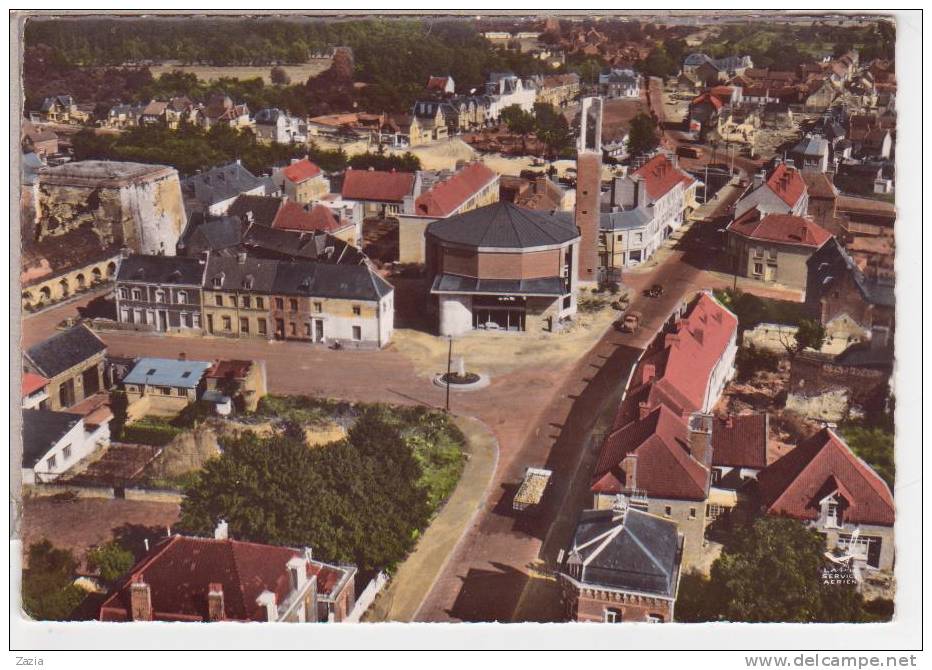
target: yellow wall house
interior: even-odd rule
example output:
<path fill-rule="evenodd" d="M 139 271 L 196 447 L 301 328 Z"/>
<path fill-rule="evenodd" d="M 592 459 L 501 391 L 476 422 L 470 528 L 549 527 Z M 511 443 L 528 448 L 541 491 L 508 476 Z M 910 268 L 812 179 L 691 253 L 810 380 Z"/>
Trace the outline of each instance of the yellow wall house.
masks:
<path fill-rule="evenodd" d="M 175 416 L 189 404 L 198 401 L 205 389 L 205 373 L 213 364 L 209 362 L 154 358 L 142 358 L 122 381 L 128 400 L 127 415 L 132 421 L 147 415 L 164 416 Z"/>
<path fill-rule="evenodd" d="M 102 340 L 85 326 L 80 325 L 60 333 L 30 348 L 24 355 L 26 369 L 49 380 L 47 388 L 49 410 L 56 411 L 67 409 L 104 389 L 104 360 L 107 349 Z"/>

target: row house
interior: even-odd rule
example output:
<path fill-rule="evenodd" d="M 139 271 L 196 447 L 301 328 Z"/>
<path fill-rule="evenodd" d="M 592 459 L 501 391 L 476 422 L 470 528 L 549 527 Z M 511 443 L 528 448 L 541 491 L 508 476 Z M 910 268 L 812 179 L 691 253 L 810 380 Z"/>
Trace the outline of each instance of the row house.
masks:
<path fill-rule="evenodd" d="M 806 290 L 809 258 L 833 237 L 829 232 L 808 218 L 790 214 L 763 213 L 755 207 L 732 221 L 726 228 L 727 242 L 727 253 L 731 256 L 736 274 L 766 283 L 770 283 L 801 291 Z"/>
<path fill-rule="evenodd" d="M 504 73 L 490 73 L 490 81 L 486 83 L 486 93 L 491 99 L 490 115 L 492 119 L 497 121 L 500 116 L 502 110 L 512 105 L 516 105 L 526 112 L 533 112 L 533 107 L 537 100 L 538 90 L 533 81 L 529 80 L 523 80 L 513 73 L 508 72 Z"/>
<path fill-rule="evenodd" d="M 310 548 L 301 549 L 247 542 L 229 539 L 226 522 L 220 522 L 212 538 L 172 535 L 153 546 L 110 593 L 100 607 L 98 617 L 101 622 L 165 621 L 176 622 L 246 622 L 293 623 L 342 622 L 350 619 L 355 609 L 355 582 L 357 570 L 354 566 L 330 564 L 314 559 Z"/>
<path fill-rule="evenodd" d="M 474 162 L 467 165 L 449 177 L 428 185 L 428 172 L 417 172 L 412 193 L 404 198 L 402 210 L 398 213 L 399 225 L 399 261 L 405 263 L 425 263 L 425 230 L 430 223 L 491 204 L 499 200 L 499 175 L 481 162 Z"/>
<path fill-rule="evenodd" d="M 117 272 L 115 298 L 118 323 L 133 327 L 160 332 L 201 332 L 202 326 L 201 294 L 206 265 L 203 259 L 179 256 L 131 255 L 122 260 Z"/>
<path fill-rule="evenodd" d="M 574 72 L 566 74 L 546 75 L 539 78 L 537 84 L 537 103 L 548 104 L 559 109 L 568 106 L 580 96 L 580 76 Z"/>
<path fill-rule="evenodd" d="M 713 452 L 715 423 L 710 413 L 733 374 L 737 345 L 737 317 L 707 293 L 703 292 L 683 312 L 677 311 L 668 325 L 647 348 L 629 377 L 624 396 L 610 431 L 603 441 L 590 486 L 594 509 L 611 509 L 622 495 L 629 506 L 675 522 L 683 536 L 683 563 L 692 566 L 700 559 L 709 511 L 708 507 L 716 459 Z M 717 461 L 723 468 L 728 459 L 721 458 Z"/>
<path fill-rule="evenodd" d="M 366 264 L 346 265 L 299 261 L 292 262 L 251 258 L 242 253 L 234 257 L 209 257 L 207 264 L 203 296 L 205 332 L 212 335 L 344 344 L 360 347 L 384 347 L 391 339 L 394 318 L 393 289 Z"/>
<path fill-rule="evenodd" d="M 689 210 L 695 203 L 696 181 L 678 167 L 676 156 L 658 153 L 636 170 L 624 176 L 615 178 L 607 204 L 603 202 L 603 210 L 600 216 L 600 266 L 608 268 L 634 267 L 648 260 L 667 237 L 681 227 Z"/>
<path fill-rule="evenodd" d="M 412 137 L 412 145 L 441 140 L 448 137 L 451 124 L 455 124 L 455 112 L 450 104 L 439 101 L 418 101 L 413 106 L 411 116 L 418 121 L 419 136 L 416 138 Z"/>
<path fill-rule="evenodd" d="M 762 471 L 757 478 L 759 509 L 766 514 L 798 519 L 824 536 L 827 550 L 842 560 L 848 560 L 857 572 L 892 571 L 895 557 L 894 527 L 895 521 L 895 505 L 890 488 L 874 470 L 852 452 L 849 446 L 831 428 L 823 428 Z"/>

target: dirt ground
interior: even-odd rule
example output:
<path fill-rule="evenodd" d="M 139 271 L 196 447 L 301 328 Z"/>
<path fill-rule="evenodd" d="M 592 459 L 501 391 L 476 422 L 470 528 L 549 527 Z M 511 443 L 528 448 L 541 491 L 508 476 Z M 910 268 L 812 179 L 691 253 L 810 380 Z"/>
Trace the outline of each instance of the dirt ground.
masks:
<path fill-rule="evenodd" d="M 126 538 L 132 543 L 143 536 L 153 538 L 166 535 L 166 528 L 176 523 L 180 509 L 177 504 L 145 501 L 93 498 L 79 498 L 70 502 L 58 502 L 49 497 L 28 497 L 23 500 L 23 515 L 22 532 L 24 552 L 28 549 L 29 545 L 47 538 L 57 547 L 72 550 L 83 566 L 88 549 L 118 537 Z"/>
<path fill-rule="evenodd" d="M 524 368 L 537 367 L 546 368 L 578 359 L 580 352 L 588 350 L 604 333 L 620 313 L 607 305 L 597 313 L 576 315 L 575 325 L 562 333 L 500 333 L 477 331 L 455 338 L 453 344 L 453 359 L 464 357 L 466 370 L 496 376 Z M 395 329 L 393 347 L 412 362 L 418 374 L 427 377 L 446 370 L 449 344 L 446 339 L 417 330 Z"/>
<path fill-rule="evenodd" d="M 265 84 L 271 84 L 270 73 L 272 66 L 218 66 L 184 65 L 168 62 L 160 65 L 149 66 L 153 77 L 176 70 L 195 74 L 200 80 L 207 81 L 228 77 L 244 80 L 256 78 L 262 78 Z M 330 59 L 320 59 L 308 63 L 293 65 L 281 65 L 293 83 L 305 83 L 309 77 L 318 75 L 330 66 Z"/>

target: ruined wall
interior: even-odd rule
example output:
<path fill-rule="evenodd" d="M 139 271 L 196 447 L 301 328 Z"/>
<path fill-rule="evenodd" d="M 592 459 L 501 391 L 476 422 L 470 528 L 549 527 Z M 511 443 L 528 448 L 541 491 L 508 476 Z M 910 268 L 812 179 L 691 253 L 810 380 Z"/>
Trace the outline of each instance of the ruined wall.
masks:
<path fill-rule="evenodd" d="M 140 253 L 174 255 L 176 245 L 186 223 L 186 218 L 180 184 L 177 172 L 152 180 L 140 181 L 129 185 L 120 191 L 124 210 L 129 216 L 124 221 L 124 233 L 129 247 Z"/>

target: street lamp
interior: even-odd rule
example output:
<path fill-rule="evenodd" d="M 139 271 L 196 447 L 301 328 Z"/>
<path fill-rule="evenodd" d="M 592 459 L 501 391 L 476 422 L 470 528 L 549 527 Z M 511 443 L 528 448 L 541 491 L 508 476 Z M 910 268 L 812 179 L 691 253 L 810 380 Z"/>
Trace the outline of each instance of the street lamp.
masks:
<path fill-rule="evenodd" d="M 445 412 L 449 414 L 450 406 L 450 389 L 452 370 L 452 352 L 453 336 L 449 334 L 448 339 L 449 346 L 448 349 L 448 361 L 446 378 L 446 389 Z"/>

